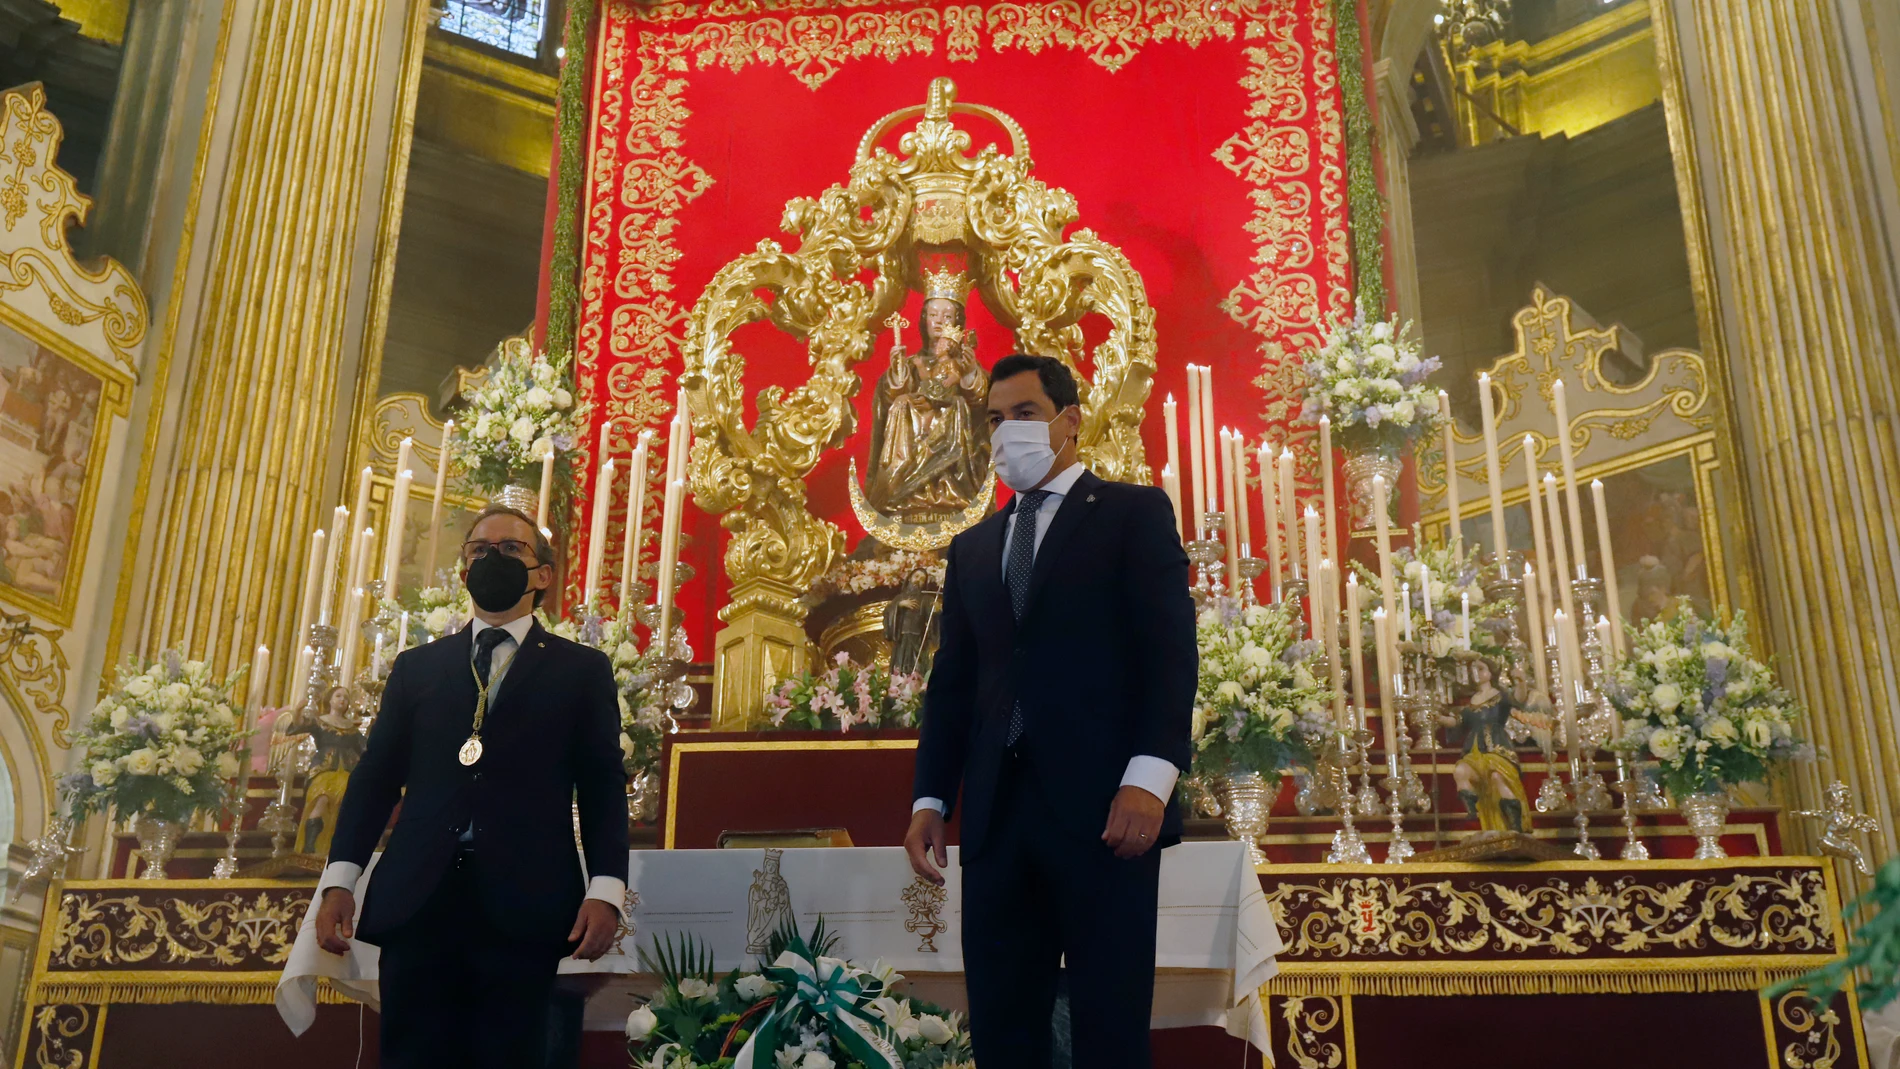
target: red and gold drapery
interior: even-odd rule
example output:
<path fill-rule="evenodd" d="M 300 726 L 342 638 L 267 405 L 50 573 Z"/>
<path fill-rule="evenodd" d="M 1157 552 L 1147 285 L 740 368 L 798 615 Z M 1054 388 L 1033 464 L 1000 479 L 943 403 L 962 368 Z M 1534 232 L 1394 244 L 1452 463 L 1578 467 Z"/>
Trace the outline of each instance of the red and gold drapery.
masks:
<path fill-rule="evenodd" d="M 1169 393 L 1185 404 L 1184 364 L 1211 364 L 1219 393 L 1217 418 L 1255 440 L 1304 441 L 1313 429 L 1287 423 L 1296 412 L 1297 354 L 1349 305 L 1350 264 L 1343 122 L 1330 0 L 1057 0 L 1039 3 L 715 3 L 604 4 L 598 26 L 587 152 L 577 361 L 581 394 L 593 404 L 594 431 L 582 439 L 581 488 L 569 530 L 583 532 L 603 423 L 610 452 L 623 458 L 641 428 L 665 435 L 688 317 L 699 292 L 725 262 L 780 233 L 784 203 L 846 181 L 859 136 L 886 113 L 921 102 L 932 77 L 955 78 L 959 99 L 1001 109 L 1027 132 L 1037 177 L 1076 196 L 1083 226 L 1124 251 L 1142 276 L 1155 311 L 1160 363 L 1144 429 L 1149 463 L 1158 473 L 1165 451 L 1159 405 Z M 705 656 L 725 597 L 718 520 L 688 508 L 684 557 L 698 576 L 680 598 L 695 648 Z M 884 368 L 885 334 L 864 366 L 858 434 L 809 478 L 811 511 L 858 535 L 845 488 L 845 458 L 868 452 L 870 387 Z M 801 345 L 758 324 L 734 336 L 747 355 L 750 391 L 802 383 L 807 365 Z M 1008 333 L 974 306 L 970 315 L 984 365 L 1011 350 Z M 625 489 L 615 486 L 607 559 L 614 574 Z M 979 123 L 970 128 L 977 145 L 1008 139 Z"/>

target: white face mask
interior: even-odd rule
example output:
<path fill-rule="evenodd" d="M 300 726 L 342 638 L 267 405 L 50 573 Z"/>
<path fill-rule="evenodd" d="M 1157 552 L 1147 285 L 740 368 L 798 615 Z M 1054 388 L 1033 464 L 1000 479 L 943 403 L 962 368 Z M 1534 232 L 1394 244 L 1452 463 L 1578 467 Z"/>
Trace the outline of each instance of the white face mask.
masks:
<path fill-rule="evenodd" d="M 1049 439 L 1049 423 L 1032 420 L 1009 420 L 1000 423 L 992 432 L 991 439 L 993 465 L 1003 483 L 1013 491 L 1020 492 L 1033 488 L 1047 476 L 1056 458 L 1056 452 Z"/>

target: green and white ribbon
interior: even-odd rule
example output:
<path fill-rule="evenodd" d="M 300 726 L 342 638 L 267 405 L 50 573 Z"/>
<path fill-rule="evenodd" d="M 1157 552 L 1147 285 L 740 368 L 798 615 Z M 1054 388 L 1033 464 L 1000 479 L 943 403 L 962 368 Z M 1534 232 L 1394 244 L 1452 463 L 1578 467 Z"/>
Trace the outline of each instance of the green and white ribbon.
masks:
<path fill-rule="evenodd" d="M 802 941 L 794 938 L 773 965 L 762 973 L 779 987 L 779 994 L 768 1015 L 747 1040 L 737 1056 L 733 1069 L 775 1069 L 774 1052 L 798 1042 L 797 1023 L 801 1007 L 824 1024 L 832 1039 L 856 1061 L 871 1069 L 902 1069 L 902 1063 L 883 1023 L 859 1005 L 866 998 L 863 986 L 843 961 L 815 956 Z"/>

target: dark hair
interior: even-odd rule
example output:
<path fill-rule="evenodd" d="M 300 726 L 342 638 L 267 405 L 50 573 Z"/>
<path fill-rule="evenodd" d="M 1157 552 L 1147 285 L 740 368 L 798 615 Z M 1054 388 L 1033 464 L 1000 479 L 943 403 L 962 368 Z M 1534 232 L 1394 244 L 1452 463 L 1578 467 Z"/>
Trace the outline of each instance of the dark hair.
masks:
<path fill-rule="evenodd" d="M 551 543 L 541 528 L 536 525 L 533 518 L 520 510 L 504 505 L 490 504 L 477 514 L 463 536 L 465 543 L 475 528 L 488 518 L 504 515 L 516 518 L 524 522 L 534 533 L 533 543 L 537 566 L 552 566 L 556 561 Z M 535 607 L 540 607 L 549 587 L 535 591 Z"/>
<path fill-rule="evenodd" d="M 1002 358 L 991 369 L 989 380 L 991 387 L 998 382 L 1031 372 L 1037 375 L 1044 392 L 1059 411 L 1079 404 L 1078 388 L 1073 373 L 1064 363 L 1053 357 L 1015 353 Z"/>

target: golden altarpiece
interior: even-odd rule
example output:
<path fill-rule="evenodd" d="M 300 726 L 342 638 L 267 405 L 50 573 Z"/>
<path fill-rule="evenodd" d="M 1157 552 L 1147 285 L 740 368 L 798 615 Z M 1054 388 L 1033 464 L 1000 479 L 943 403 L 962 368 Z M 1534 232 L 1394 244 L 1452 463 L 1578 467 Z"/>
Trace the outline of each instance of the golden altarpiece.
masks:
<path fill-rule="evenodd" d="M 801 595 L 846 556 L 846 532 L 807 509 L 806 479 L 828 451 L 842 449 L 858 429 L 853 399 L 863 387 L 857 366 L 872 358 L 881 326 L 901 332 L 900 313 L 911 290 L 924 292 L 926 321 L 943 305 L 978 299 L 1014 336 L 1010 350 L 1045 355 L 1094 369 L 1082 397 L 1081 457 L 1093 471 L 1111 480 L 1152 481 L 1138 431 L 1157 357 L 1153 315 L 1140 277 L 1119 250 L 1086 228 L 1063 234 L 1079 217 L 1074 197 L 1034 176 L 1027 135 L 1009 115 L 984 105 L 958 102 L 951 80 L 933 81 L 925 104 L 893 111 L 864 133 L 847 183 L 786 204 L 783 227 L 800 239 L 792 251 L 769 239 L 719 270 L 692 311 L 681 382 L 690 406 L 694 445 L 690 473 L 693 500 L 732 533 L 723 561 L 731 588 L 714 651 L 714 726 L 734 729 L 755 721 L 767 679 L 797 673 L 809 662 Z M 862 489 L 853 457 L 852 504 L 868 535 L 891 549 L 937 549 L 989 510 L 987 455 L 969 405 L 973 347 L 960 322 L 921 325 L 929 351 L 904 359 L 878 378 L 881 416 Z M 806 344 L 811 378 L 789 393 L 774 386 L 758 392 L 748 424 L 744 357 L 732 339 L 739 328 L 763 320 Z M 952 114 L 979 116 L 1008 133 L 1011 152 L 990 145 L 972 154 L 972 135 L 951 122 Z M 1088 314 L 1106 317 L 1108 334 L 1090 351 L 1079 323 Z M 946 470 L 907 482 L 905 464 Z M 892 153 L 881 143 L 913 119 Z"/>

